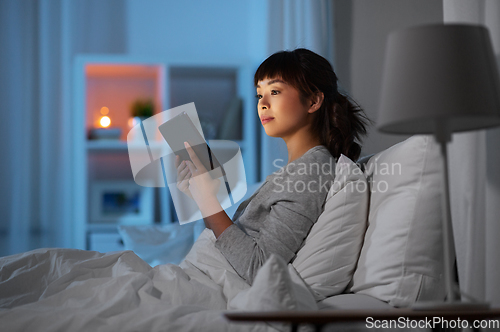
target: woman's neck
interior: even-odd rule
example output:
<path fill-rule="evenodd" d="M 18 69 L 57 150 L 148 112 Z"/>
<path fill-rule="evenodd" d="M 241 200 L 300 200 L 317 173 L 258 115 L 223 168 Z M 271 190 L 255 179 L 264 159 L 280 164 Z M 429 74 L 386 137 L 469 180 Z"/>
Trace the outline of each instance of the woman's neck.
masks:
<path fill-rule="evenodd" d="M 312 135 L 308 130 L 304 130 L 304 131 L 296 133 L 291 137 L 283 137 L 284 140 L 287 146 L 288 154 L 288 163 L 289 163 L 299 158 L 304 154 L 310 149 L 316 146 L 321 145 L 319 138 Z"/>

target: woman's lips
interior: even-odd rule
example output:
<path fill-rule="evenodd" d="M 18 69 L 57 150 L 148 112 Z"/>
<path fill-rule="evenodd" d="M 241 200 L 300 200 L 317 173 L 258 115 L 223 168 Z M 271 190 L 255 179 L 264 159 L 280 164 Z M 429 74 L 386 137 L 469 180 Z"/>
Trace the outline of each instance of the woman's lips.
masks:
<path fill-rule="evenodd" d="M 273 120 L 275 118 L 271 117 L 263 117 L 261 120 L 262 125 L 263 125 Z"/>

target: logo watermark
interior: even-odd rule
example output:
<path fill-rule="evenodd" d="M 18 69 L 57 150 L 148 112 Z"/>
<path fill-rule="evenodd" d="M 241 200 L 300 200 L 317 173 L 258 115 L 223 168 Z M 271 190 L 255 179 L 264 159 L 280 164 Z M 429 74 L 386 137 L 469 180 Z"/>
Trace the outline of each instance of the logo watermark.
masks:
<path fill-rule="evenodd" d="M 365 321 L 365 325 L 368 329 L 375 328 L 377 329 L 382 328 L 387 329 L 391 328 L 406 329 L 412 328 L 413 329 L 417 328 L 422 329 L 431 329 L 433 330 L 437 328 L 446 329 L 465 329 L 470 328 L 477 329 L 479 328 L 484 329 L 488 328 L 495 329 L 500 329 L 500 320 L 476 320 L 470 321 L 459 318 L 455 319 L 446 319 L 442 317 L 435 317 L 415 320 L 408 317 L 400 317 L 396 319 L 378 320 L 368 316 Z"/>
<path fill-rule="evenodd" d="M 390 189 L 390 182 L 386 180 L 385 176 L 401 176 L 403 173 L 401 163 L 370 163 L 364 171 L 356 165 L 343 162 L 339 165 L 331 158 L 328 162 L 319 163 L 315 162 L 303 163 L 305 162 L 293 162 L 285 165 L 283 159 L 274 159 L 273 166 L 278 168 L 274 173 L 273 182 L 275 186 L 274 191 L 279 193 L 283 192 L 296 193 L 307 193 L 328 192 L 332 187 L 337 191 L 345 187 L 345 190 L 364 192 L 366 191 L 384 193 Z M 369 175 L 367 181 L 356 181 L 352 182 L 352 179 L 364 179 L 365 175 Z M 344 185 L 349 182 L 353 183 L 349 186 Z"/>

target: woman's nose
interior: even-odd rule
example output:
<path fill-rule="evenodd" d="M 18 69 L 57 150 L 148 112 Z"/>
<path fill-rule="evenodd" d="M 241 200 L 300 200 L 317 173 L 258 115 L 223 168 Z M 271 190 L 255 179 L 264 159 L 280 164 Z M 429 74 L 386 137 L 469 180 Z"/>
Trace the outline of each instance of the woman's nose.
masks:
<path fill-rule="evenodd" d="M 262 97 L 259 101 L 258 106 L 259 109 L 268 109 L 268 104 L 267 99 L 264 98 L 266 97 Z"/>

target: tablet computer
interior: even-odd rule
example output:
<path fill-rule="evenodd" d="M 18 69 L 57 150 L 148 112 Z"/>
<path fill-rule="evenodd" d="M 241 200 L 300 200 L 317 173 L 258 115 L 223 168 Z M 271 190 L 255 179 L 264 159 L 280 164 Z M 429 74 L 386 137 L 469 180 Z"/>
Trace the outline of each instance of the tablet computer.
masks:
<path fill-rule="evenodd" d="M 202 136 L 193 123 L 186 112 L 181 112 L 181 113 L 159 126 L 158 128 L 160 132 L 173 151 L 175 155 L 180 156 L 181 161 L 186 160 L 191 160 L 187 151 L 184 145 L 184 142 L 188 142 L 205 168 L 209 171 L 220 168 L 222 177 L 226 175 L 221 165 Z"/>

